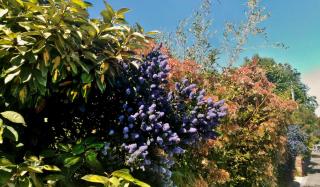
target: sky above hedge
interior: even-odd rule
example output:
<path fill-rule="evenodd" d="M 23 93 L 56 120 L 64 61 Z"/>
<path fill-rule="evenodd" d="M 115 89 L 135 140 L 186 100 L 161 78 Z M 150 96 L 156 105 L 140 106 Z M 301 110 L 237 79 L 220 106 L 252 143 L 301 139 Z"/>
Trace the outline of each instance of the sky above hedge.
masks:
<path fill-rule="evenodd" d="M 277 62 L 284 63 L 290 63 L 293 67 L 298 69 L 302 74 L 303 80 L 308 83 L 312 93 L 320 98 L 320 87 L 319 89 L 320 80 L 320 0 L 314 0 L 302 1 L 300 0 L 263 0 L 262 4 L 270 14 L 270 18 L 261 24 L 262 27 L 266 27 L 269 40 L 267 43 L 262 37 L 251 37 L 239 61 L 241 64 L 243 57 L 250 57 L 256 53 L 263 57 L 273 57 Z M 108 2 L 117 9 L 125 7 L 132 9 L 128 14 L 127 19 L 131 24 L 138 22 L 147 30 L 174 31 L 179 21 L 192 15 L 193 10 L 199 7 L 201 0 L 109 0 Z M 219 48 L 223 38 L 222 33 L 226 21 L 238 23 L 245 18 L 245 1 L 225 0 L 214 0 L 212 17 L 214 22 L 212 29 L 217 33 L 212 37 L 212 42 L 214 46 Z M 91 17 L 99 17 L 100 10 L 104 8 L 103 0 L 91 0 L 94 6 L 90 11 Z M 279 42 L 283 43 L 290 48 L 285 49 L 270 47 L 274 44 Z M 219 62 L 223 64 L 224 59 L 223 56 Z"/>

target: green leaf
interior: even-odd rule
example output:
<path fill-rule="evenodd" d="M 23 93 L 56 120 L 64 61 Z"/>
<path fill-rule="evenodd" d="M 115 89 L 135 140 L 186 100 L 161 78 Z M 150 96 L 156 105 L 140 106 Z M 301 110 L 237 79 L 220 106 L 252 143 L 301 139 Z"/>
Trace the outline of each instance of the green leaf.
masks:
<path fill-rule="evenodd" d="M 82 144 L 79 144 L 75 145 L 72 149 L 72 153 L 76 155 L 82 154 L 85 150 L 85 148 Z"/>
<path fill-rule="evenodd" d="M 101 32 L 116 31 L 121 31 L 125 30 L 124 27 L 120 26 L 113 26 L 111 27 L 107 27 L 101 30 Z"/>
<path fill-rule="evenodd" d="M 104 147 L 104 143 L 92 143 L 88 145 L 87 148 L 90 149 L 100 150 Z"/>
<path fill-rule="evenodd" d="M 81 157 L 75 156 L 71 157 L 69 157 L 64 160 L 64 166 L 66 167 L 70 167 L 78 163 L 81 159 Z"/>
<path fill-rule="evenodd" d="M 35 45 L 32 50 L 34 54 L 35 53 L 39 53 L 45 46 L 46 42 L 45 40 L 42 40 L 38 41 Z"/>
<path fill-rule="evenodd" d="M 0 144 L 4 143 L 3 142 L 3 137 L 4 127 L 2 126 L 0 126 Z M 0 118 L 0 120 L 1 120 L 1 119 Z"/>
<path fill-rule="evenodd" d="M 29 22 L 19 22 L 18 24 L 22 27 L 26 29 L 28 31 L 32 30 L 31 29 L 31 25 L 33 25 Z"/>
<path fill-rule="evenodd" d="M 122 178 L 128 181 L 133 182 L 134 180 L 133 176 L 131 175 L 128 169 L 123 169 L 115 171 L 112 173 L 112 176 L 114 176 Z"/>
<path fill-rule="evenodd" d="M 81 61 L 77 61 L 77 62 L 87 74 L 90 74 L 90 69 L 88 65 Z"/>
<path fill-rule="evenodd" d="M 122 170 L 118 170 L 112 173 L 112 176 L 116 176 L 117 177 L 122 178 L 127 181 L 132 182 L 137 185 L 143 187 L 149 187 L 151 186 L 139 180 L 134 178 L 130 173 L 128 169 L 120 169 Z"/>
<path fill-rule="evenodd" d="M 90 8 L 90 4 L 87 3 L 82 0 L 71 0 L 71 2 L 79 6 L 84 9 L 88 8 L 89 6 Z"/>
<path fill-rule="evenodd" d="M 0 9 L 0 18 L 4 16 L 4 15 L 8 13 L 8 9 Z"/>
<path fill-rule="evenodd" d="M 82 83 L 91 83 L 92 82 L 94 78 L 91 74 L 83 73 L 82 72 L 81 77 Z"/>
<path fill-rule="evenodd" d="M 100 172 L 103 172 L 103 168 L 102 165 L 97 158 L 97 153 L 93 151 L 87 151 L 85 155 L 86 161 L 87 164 L 94 169 Z"/>
<path fill-rule="evenodd" d="M 25 83 L 31 80 L 32 74 L 30 72 L 22 71 L 20 78 L 21 78 L 23 84 L 24 83 Z"/>
<path fill-rule="evenodd" d="M 114 185 L 112 186 L 120 186 L 120 182 L 122 181 L 118 180 L 120 179 L 116 177 L 112 177 L 110 178 L 109 179 L 110 183 Z"/>
<path fill-rule="evenodd" d="M 12 111 L 6 111 L 1 113 L 0 113 L 3 117 L 14 123 L 19 123 L 25 126 L 26 123 L 25 122 L 23 117 L 19 113 Z"/>
<path fill-rule="evenodd" d="M 73 73 L 76 74 L 78 74 L 78 71 L 77 67 L 74 62 L 70 61 L 69 64 Z"/>
<path fill-rule="evenodd" d="M 8 69 L 6 70 L 5 71 L 5 72 L 3 73 L 8 74 L 18 69 L 22 64 L 18 66 L 14 65 Z"/>
<path fill-rule="evenodd" d="M 118 14 L 124 14 L 128 12 L 129 11 L 131 10 L 127 8 L 122 8 L 118 10 L 117 13 Z"/>
<path fill-rule="evenodd" d="M 57 166 L 51 165 L 44 165 L 43 168 L 44 170 L 51 171 L 61 171 Z"/>
<path fill-rule="evenodd" d="M 1 186 L 5 186 L 7 183 L 8 187 L 10 186 L 8 184 L 10 179 L 12 177 L 12 173 L 11 172 L 3 171 L 0 170 L 0 184 Z"/>
<path fill-rule="evenodd" d="M 38 173 L 43 173 L 42 169 L 38 167 L 32 166 L 27 166 L 27 170 L 31 172 Z"/>
<path fill-rule="evenodd" d="M 11 161 L 4 157 L 3 157 L 1 158 L 0 159 L 0 166 L 14 166 L 14 165 Z"/>
<path fill-rule="evenodd" d="M 12 45 L 14 43 L 10 40 L 3 39 L 5 40 L 0 40 L 0 45 Z M 10 47 L 11 47 L 12 46 L 10 46 Z"/>
<path fill-rule="evenodd" d="M 151 35 L 155 35 L 160 34 L 160 32 L 156 30 L 152 31 L 150 31 L 145 34 Z"/>
<path fill-rule="evenodd" d="M 93 53 L 88 51 L 84 51 L 86 52 L 83 52 L 85 58 L 91 60 L 92 62 L 96 62 L 97 58 L 97 56 Z"/>
<path fill-rule="evenodd" d="M 137 179 L 136 179 L 132 182 L 135 184 L 141 187 L 152 187 L 150 185 L 141 181 Z"/>
<path fill-rule="evenodd" d="M 132 32 L 132 35 L 142 39 L 145 39 L 145 36 L 142 34 L 138 32 L 134 32 L 133 34 Z"/>
<path fill-rule="evenodd" d="M 96 82 L 98 87 L 102 94 L 104 92 L 106 88 L 106 84 L 105 83 L 101 81 L 99 77 L 97 77 Z"/>
<path fill-rule="evenodd" d="M 109 179 L 109 178 L 102 176 L 97 175 L 93 175 L 89 174 L 91 175 L 86 175 L 81 178 L 83 180 L 90 182 L 104 184 L 108 184 L 110 182 Z"/>
<path fill-rule="evenodd" d="M 5 50 L 0 50 L 0 58 L 1 58 L 9 54 L 9 52 Z"/>
<path fill-rule="evenodd" d="M 65 152 L 69 152 L 70 150 L 70 146 L 60 143 L 59 145 L 58 143 L 58 149 Z"/>
<path fill-rule="evenodd" d="M 42 76 L 42 74 L 40 70 L 35 70 L 34 69 L 33 74 L 37 82 L 41 85 L 45 87 L 46 87 L 47 83 L 47 76 Z"/>
<path fill-rule="evenodd" d="M 106 9 L 105 7 L 105 10 L 102 11 L 101 14 L 103 18 L 104 22 L 108 23 L 112 21 L 112 19 L 115 15 L 115 13 L 112 7 L 105 1 L 104 1 Z"/>
<path fill-rule="evenodd" d="M 18 75 L 20 74 L 20 70 L 14 73 L 10 74 L 8 74 L 5 78 L 4 83 L 6 84 L 10 82 L 12 80 Z"/>
<path fill-rule="evenodd" d="M 5 129 L 6 129 L 10 132 L 12 132 L 10 133 L 14 136 L 14 140 L 17 142 L 19 140 L 19 136 L 17 131 L 12 127 L 10 126 L 6 126 Z"/>

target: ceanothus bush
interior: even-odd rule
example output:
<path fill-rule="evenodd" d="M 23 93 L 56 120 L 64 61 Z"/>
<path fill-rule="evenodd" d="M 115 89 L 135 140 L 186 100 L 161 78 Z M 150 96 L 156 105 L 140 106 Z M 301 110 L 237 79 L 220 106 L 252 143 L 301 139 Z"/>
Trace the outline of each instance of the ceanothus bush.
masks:
<path fill-rule="evenodd" d="M 183 154 L 188 147 L 195 145 L 201 141 L 211 138 L 215 138 L 216 134 L 214 129 L 219 123 L 219 119 L 226 115 L 226 107 L 224 107 L 224 101 L 214 102 L 210 99 L 205 99 L 205 91 L 197 88 L 195 84 L 191 84 L 186 78 L 179 83 L 176 83 L 174 91 L 168 91 L 167 84 L 167 78 L 170 70 L 168 64 L 166 55 L 162 54 L 159 47 L 153 50 L 138 67 L 134 67 L 127 64 L 123 64 L 123 82 L 119 81 L 117 85 L 119 90 L 123 90 L 125 97 L 121 102 L 122 109 L 118 114 L 115 128 L 110 128 L 107 133 L 111 136 L 121 137 L 123 142 L 121 146 L 126 158 L 126 164 L 133 168 L 146 169 L 158 173 L 162 176 L 166 185 L 170 185 L 171 172 L 170 169 L 174 163 L 173 159 L 175 155 Z"/>
<path fill-rule="evenodd" d="M 98 152 L 97 157 L 104 165 L 105 172 L 109 172 L 126 167 L 130 168 L 138 173 L 144 170 L 156 174 L 156 183 L 161 182 L 160 186 L 171 186 L 171 169 L 175 160 L 202 141 L 216 137 L 215 127 L 219 124 L 219 120 L 226 115 L 226 109 L 223 101 L 215 102 L 205 97 L 205 91 L 185 79 L 175 84 L 175 88 L 170 91 L 167 78 L 170 70 L 168 64 L 167 57 L 157 48 L 148 55 L 143 57 L 144 61 L 128 63 L 124 61 L 117 70 L 119 74 L 112 82 L 103 94 L 95 87 L 90 92 L 86 103 L 79 101 L 70 103 L 63 95 L 53 97 L 48 100 L 46 110 L 36 116 L 39 122 L 46 116 L 49 123 L 44 123 L 35 135 L 36 141 L 32 141 L 26 145 L 29 150 L 34 148 L 33 142 L 42 142 L 39 146 L 46 147 L 54 146 L 50 142 L 60 143 L 65 142 L 73 143 L 80 139 L 85 139 L 92 136 L 106 145 Z M 53 128 L 46 134 L 41 133 L 49 125 Z M 28 119 L 33 115 L 26 115 Z M 85 167 L 78 171 L 85 171 Z"/>
<path fill-rule="evenodd" d="M 288 141 L 287 139 L 288 148 L 290 155 L 293 157 L 297 156 L 298 154 L 302 154 L 306 152 L 307 152 L 308 149 L 306 145 L 306 142 L 308 138 L 307 134 L 297 125 L 290 125 L 289 127 L 288 125 L 287 133 Z"/>

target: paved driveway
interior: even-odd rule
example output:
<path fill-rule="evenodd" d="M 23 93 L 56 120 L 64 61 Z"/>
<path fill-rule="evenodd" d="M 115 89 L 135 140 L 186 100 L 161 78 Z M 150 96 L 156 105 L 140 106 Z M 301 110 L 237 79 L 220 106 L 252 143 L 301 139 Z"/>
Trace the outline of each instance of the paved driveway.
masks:
<path fill-rule="evenodd" d="M 307 176 L 303 177 L 299 179 L 300 185 L 302 187 L 320 187 L 320 153 L 312 153 L 311 163 L 310 164 L 309 168 L 307 172 Z"/>

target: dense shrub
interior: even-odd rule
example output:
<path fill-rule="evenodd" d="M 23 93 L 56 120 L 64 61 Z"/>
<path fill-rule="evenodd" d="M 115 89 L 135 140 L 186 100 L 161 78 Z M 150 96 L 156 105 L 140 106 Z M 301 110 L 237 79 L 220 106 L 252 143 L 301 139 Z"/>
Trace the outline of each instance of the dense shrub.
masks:
<path fill-rule="evenodd" d="M 196 156 L 190 155 L 187 159 L 188 164 L 195 174 L 197 172 L 210 184 L 220 184 L 238 186 L 261 186 L 265 185 L 270 186 L 276 185 L 277 181 L 278 169 L 279 164 L 285 161 L 286 151 L 286 126 L 290 123 L 288 115 L 297 107 L 295 101 L 286 100 L 273 93 L 275 86 L 269 82 L 263 70 L 257 66 L 257 62 L 252 64 L 238 68 L 228 69 L 221 74 L 217 73 L 207 73 L 197 74 L 192 80 L 206 87 L 211 98 L 225 98 L 229 113 L 228 117 L 222 123 L 218 130 L 221 135 L 216 141 L 207 142 L 198 152 Z M 174 80 L 182 74 L 179 70 L 174 70 L 176 65 L 172 62 L 172 70 L 178 74 L 170 75 Z M 189 76 L 194 76 L 196 69 L 190 73 L 186 70 Z M 178 69 L 182 69 L 183 63 L 177 66 Z"/>
<path fill-rule="evenodd" d="M 141 47 L 147 42 L 146 37 L 140 29 L 129 27 L 126 23 L 124 17 L 128 9 L 113 10 L 111 6 L 106 3 L 106 9 L 101 12 L 102 19 L 90 19 L 87 10 L 90 4 L 81 0 L 59 1 L 27 1 L 15 0 L 11 1 L 3 0 L 0 3 L 1 16 L 0 19 L 1 23 L 0 36 L 0 57 L 1 61 L 0 68 L 2 72 L 0 80 L 5 83 L 0 85 L 1 93 L 5 98 L 7 103 L 14 104 L 19 103 L 24 105 L 41 107 L 44 98 L 55 93 L 63 93 L 67 95 L 72 99 L 79 97 L 86 98 L 92 88 L 98 88 L 102 92 L 106 89 L 106 85 L 113 82 L 113 76 L 116 72 L 119 60 L 132 59 L 136 58 L 134 50 Z"/>

